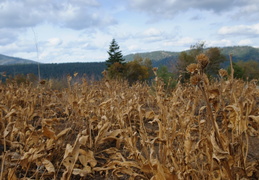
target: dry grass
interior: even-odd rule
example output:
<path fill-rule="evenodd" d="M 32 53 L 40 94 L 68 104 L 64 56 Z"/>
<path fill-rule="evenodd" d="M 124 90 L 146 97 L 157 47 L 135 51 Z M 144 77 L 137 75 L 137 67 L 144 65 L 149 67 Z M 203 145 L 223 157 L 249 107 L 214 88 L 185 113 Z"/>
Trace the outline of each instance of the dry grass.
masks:
<path fill-rule="evenodd" d="M 259 179 L 259 147 L 252 144 L 258 144 L 259 130 L 259 91 L 256 87 L 255 82 L 245 82 L 233 79 L 211 83 L 206 80 L 202 85 L 178 84 L 171 95 L 166 94 L 158 81 L 155 93 L 146 84 L 137 84 L 130 86 L 124 82 L 104 80 L 89 85 L 85 80 L 82 84 L 70 85 L 71 77 L 68 77 L 69 88 L 58 91 L 51 88 L 52 84 L 48 81 L 35 88 L 29 85 L 18 85 L 14 83 L 0 85 L 0 125 L 1 139 L 0 143 L 1 159 L 1 179 L 15 180 L 20 179 L 150 179 L 155 180 L 184 179 Z"/>

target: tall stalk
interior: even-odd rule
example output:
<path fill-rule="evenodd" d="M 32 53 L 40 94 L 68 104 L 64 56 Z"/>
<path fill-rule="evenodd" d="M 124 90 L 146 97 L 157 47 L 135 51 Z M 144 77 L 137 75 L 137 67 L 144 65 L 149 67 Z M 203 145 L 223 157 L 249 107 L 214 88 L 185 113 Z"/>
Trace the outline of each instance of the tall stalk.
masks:
<path fill-rule="evenodd" d="M 41 80 L 40 69 L 39 56 L 38 43 L 36 34 L 33 28 L 32 29 L 34 36 L 34 40 L 37 54 L 38 68 L 38 77 L 40 83 Z"/>

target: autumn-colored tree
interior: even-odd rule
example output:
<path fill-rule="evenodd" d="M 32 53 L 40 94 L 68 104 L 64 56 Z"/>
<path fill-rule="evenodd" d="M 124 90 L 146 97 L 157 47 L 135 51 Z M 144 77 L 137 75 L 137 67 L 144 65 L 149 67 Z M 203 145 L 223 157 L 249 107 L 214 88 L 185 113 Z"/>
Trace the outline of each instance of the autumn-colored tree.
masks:
<path fill-rule="evenodd" d="M 131 84 L 137 81 L 142 81 L 147 80 L 153 75 L 152 68 L 152 63 L 150 59 L 146 58 L 144 59 L 140 56 L 135 56 L 133 61 L 128 62 L 126 65 L 125 77 L 128 81 Z"/>
<path fill-rule="evenodd" d="M 197 62 L 196 61 L 196 56 L 202 53 L 203 53 L 205 47 L 205 43 L 204 42 L 200 42 L 193 45 L 191 45 L 189 51 L 184 51 L 179 54 L 178 61 L 176 66 L 178 74 L 181 74 L 183 80 L 189 79 L 190 75 L 187 73 L 186 72 L 186 68 L 189 64 Z"/>
<path fill-rule="evenodd" d="M 208 75 L 213 76 L 217 75 L 217 73 L 220 68 L 221 63 L 222 63 L 226 60 L 225 56 L 222 55 L 220 49 L 216 47 L 210 48 L 205 51 L 205 43 L 203 42 L 199 42 L 201 43 L 196 43 L 195 45 L 191 45 L 190 50 L 191 51 L 187 51 L 181 52 L 178 58 L 177 69 L 179 74 L 182 74 L 184 80 L 185 79 L 189 79 L 189 75 L 190 74 L 186 73 L 186 68 L 189 64 L 196 63 L 196 58 L 199 54 L 203 53 L 207 56 L 209 57 L 209 64 L 205 70 L 206 71 Z"/>
<path fill-rule="evenodd" d="M 196 61 L 195 59 L 197 55 L 201 54 L 204 50 L 205 46 L 205 43 L 203 42 L 199 42 L 201 43 L 196 43 L 195 45 L 191 45 L 190 47 L 190 51 L 185 51 L 181 52 L 178 58 L 177 66 L 176 64 L 179 73 L 185 72 L 187 70 L 185 70 L 188 65 L 192 63 L 195 63 Z"/>
<path fill-rule="evenodd" d="M 138 61 L 139 64 L 148 68 L 148 76 L 150 77 L 154 76 L 153 69 L 152 71 L 153 66 L 152 65 L 152 61 L 148 58 L 142 58 L 141 56 L 137 55 L 135 56 L 134 57 L 134 61 Z"/>
<path fill-rule="evenodd" d="M 122 64 L 118 62 L 116 62 L 112 64 L 108 69 L 108 76 L 113 79 L 123 79 L 125 75 L 125 69 L 126 69 L 125 65 Z"/>
<path fill-rule="evenodd" d="M 108 70 L 108 76 L 113 79 L 124 79 L 128 81 L 131 84 L 137 81 L 143 81 L 147 80 L 153 75 L 152 68 L 152 64 L 151 60 L 147 58 L 145 59 L 139 56 L 136 56 L 133 61 L 131 61 L 125 64 L 122 64 L 118 62 L 116 62 L 109 67 Z"/>

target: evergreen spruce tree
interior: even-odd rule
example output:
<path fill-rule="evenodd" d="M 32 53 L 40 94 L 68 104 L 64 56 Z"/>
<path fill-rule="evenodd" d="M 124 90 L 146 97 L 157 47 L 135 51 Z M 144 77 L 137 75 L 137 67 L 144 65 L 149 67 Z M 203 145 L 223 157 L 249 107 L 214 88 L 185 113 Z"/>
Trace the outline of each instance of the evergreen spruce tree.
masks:
<path fill-rule="evenodd" d="M 114 40 L 116 39 L 113 39 L 110 45 L 109 50 L 108 52 L 109 56 L 108 60 L 106 60 L 106 65 L 108 69 L 111 65 L 112 65 L 117 62 L 121 64 L 124 64 L 125 59 L 123 59 L 123 56 L 120 50 L 118 49 L 120 48 L 116 41 Z"/>

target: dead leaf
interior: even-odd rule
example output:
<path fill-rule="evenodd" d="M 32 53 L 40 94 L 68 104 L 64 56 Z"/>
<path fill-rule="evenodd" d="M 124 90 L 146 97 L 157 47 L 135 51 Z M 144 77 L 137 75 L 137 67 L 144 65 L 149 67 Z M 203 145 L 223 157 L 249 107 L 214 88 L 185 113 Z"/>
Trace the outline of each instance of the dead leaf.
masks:
<path fill-rule="evenodd" d="M 48 160 L 44 158 L 43 160 L 42 158 L 42 163 L 45 167 L 49 173 L 55 173 L 55 168 L 53 164 Z"/>
<path fill-rule="evenodd" d="M 97 163 L 96 159 L 95 159 L 93 151 L 87 150 L 89 151 L 87 151 L 80 149 L 79 152 L 79 160 L 82 165 L 86 167 L 89 163 L 91 166 L 91 167 L 95 167 Z"/>
<path fill-rule="evenodd" d="M 63 130 L 57 135 L 57 139 L 58 139 L 66 134 L 70 131 L 71 131 L 71 128 L 67 128 Z"/>
<path fill-rule="evenodd" d="M 43 129 L 43 135 L 49 138 L 56 139 L 56 136 L 54 131 L 53 130 L 46 126 L 44 126 Z"/>
<path fill-rule="evenodd" d="M 8 171 L 8 180 L 18 180 L 15 173 L 15 169 L 13 169 L 9 168 Z"/>

